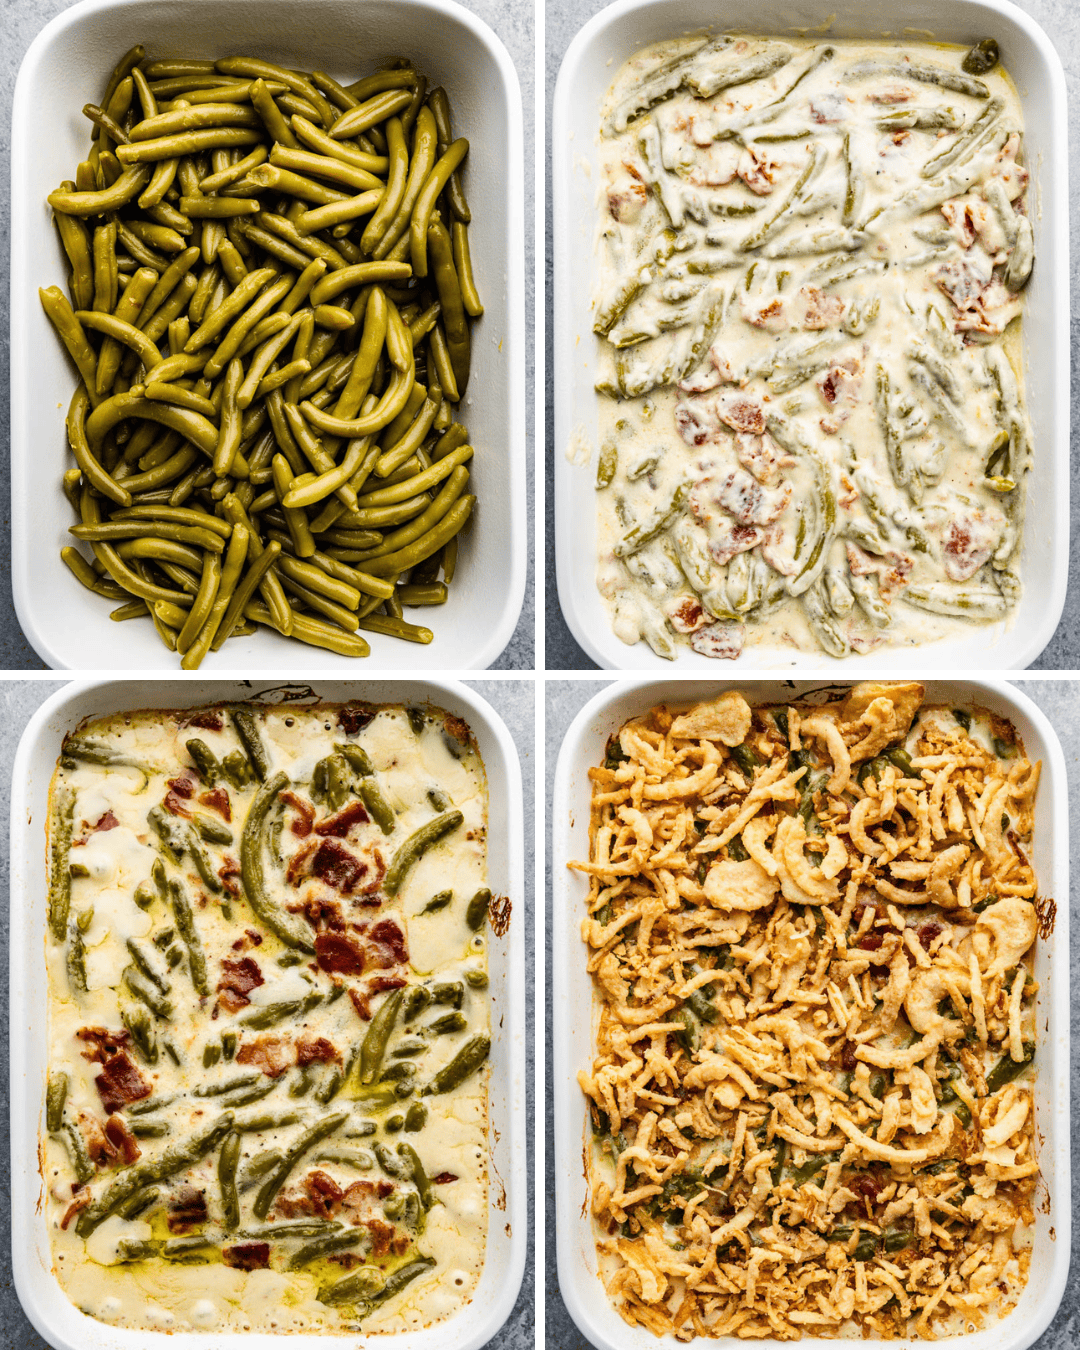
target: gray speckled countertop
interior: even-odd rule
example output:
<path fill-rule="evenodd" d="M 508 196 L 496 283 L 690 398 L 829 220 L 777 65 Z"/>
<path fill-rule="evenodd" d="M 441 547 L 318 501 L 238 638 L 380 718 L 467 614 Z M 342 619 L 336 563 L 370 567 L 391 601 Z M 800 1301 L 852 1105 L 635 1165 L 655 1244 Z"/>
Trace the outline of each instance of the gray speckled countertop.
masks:
<path fill-rule="evenodd" d="M 1080 683 L 1054 680 L 1027 680 L 1014 683 L 1045 712 L 1062 743 L 1072 791 L 1070 805 L 1070 872 L 1080 875 L 1080 800 L 1074 790 L 1080 765 Z M 575 1326 L 561 1297 L 555 1265 L 556 1235 L 554 1208 L 554 1155 L 550 1068 L 552 1055 L 549 1029 L 547 1039 L 548 1083 L 546 1087 L 546 1160 L 547 1164 L 545 1261 L 547 1269 L 545 1324 L 547 1344 L 566 1350 L 591 1350 L 592 1344 Z M 573 681 L 550 679 L 546 682 L 545 745 L 547 818 L 550 824 L 553 774 L 562 740 L 572 720 L 589 699 L 612 681 L 602 678 Z M 1035 1344 L 1039 1350 L 1073 1350 L 1080 1345 L 1080 1235 L 1074 1224 L 1069 1284 L 1055 1319 Z M 1071 1082 L 1074 1111 L 1080 1078 L 1080 1005 L 1074 998 L 1071 1022 L 1072 1040 Z M 1080 949 L 1075 941 L 1069 961 L 1073 988 L 1080 973 Z M 547 892 L 547 969 L 551 972 L 550 881 Z M 1075 1177 L 1080 1161 L 1080 1139 L 1073 1130 L 1072 1164 Z M 552 864 L 549 827 L 545 873 L 550 879 Z M 552 994 L 550 984 L 547 993 L 547 1027 L 551 1025 Z M 1070 917 L 1075 923 L 1079 905 L 1070 898 Z"/>
<path fill-rule="evenodd" d="M 12 604 L 10 568 L 9 416 L 8 359 L 9 346 L 10 162 L 11 109 L 14 86 L 21 61 L 32 40 L 52 17 L 70 7 L 73 0 L 4 0 L 0 8 L 0 270 L 0 526 L 0 669 L 34 670 L 47 668 L 22 632 Z M 534 17 L 532 5 L 508 0 L 460 0 L 491 27 L 506 46 L 516 67 L 523 99 L 525 164 L 530 167 L 534 161 L 535 109 Z M 525 599 L 516 630 L 492 669 L 531 669 L 534 664 L 534 629 L 535 625 L 533 511 L 535 451 L 533 418 L 526 412 L 526 466 L 529 543 Z M 525 409 L 533 409 L 534 234 L 530 223 L 525 232 L 526 378 Z M 524 220 L 533 221 L 535 176 L 526 170 Z M 300 648 L 295 669 L 303 670 L 303 654 Z"/>
<path fill-rule="evenodd" d="M 1075 0 L 1015 0 L 1017 6 L 1031 15 L 1046 30 L 1064 65 L 1069 102 L 1070 167 L 1073 171 L 1070 195 L 1073 246 L 1071 268 L 1073 303 L 1073 424 L 1080 420 L 1080 401 L 1076 380 L 1080 351 L 1076 338 L 1080 327 L 1076 300 L 1080 271 L 1075 243 L 1080 229 L 1080 175 L 1076 174 L 1077 148 L 1080 140 L 1080 6 Z M 546 123 L 548 130 L 546 255 L 547 369 L 551 371 L 553 347 L 552 284 L 553 270 L 550 201 L 551 179 L 550 141 L 552 101 L 555 81 L 568 44 L 589 18 L 606 7 L 606 0 L 546 0 L 545 58 L 546 62 Z M 546 497 L 545 548 L 546 582 L 545 629 L 546 667 L 551 670 L 596 669 L 594 661 L 584 653 L 567 626 L 559 606 L 555 569 L 553 495 L 553 394 L 549 377 L 547 396 Z M 1080 555 L 1074 547 L 1070 561 L 1069 586 L 1062 619 L 1054 636 L 1032 669 L 1069 670 L 1080 668 Z M 1080 462 L 1071 467 L 1072 538 L 1080 537 Z"/>
<path fill-rule="evenodd" d="M 10 1276 L 11 1252 L 8 1109 L 8 921 L 9 815 L 12 763 L 19 740 L 32 713 L 65 681 L 48 677 L 31 680 L 0 680 L 0 1103 L 0 1225 L 0 1344 L 10 1350 L 50 1350 L 23 1313 Z M 534 682 L 526 680 L 471 680 L 466 683 L 489 701 L 505 722 L 517 747 L 522 766 L 525 831 L 525 892 L 517 922 L 524 923 L 528 950 L 533 932 L 533 829 L 535 792 L 534 775 Z M 529 1248 L 523 1283 L 513 1310 L 501 1331 L 488 1343 L 487 1350 L 531 1350 L 535 1342 L 534 1328 L 533 1197 L 530 1187 L 528 1222 Z M 529 1011 L 527 1053 L 532 1062 L 533 961 L 527 960 L 526 1007 Z M 533 1167 L 532 1132 L 529 1128 L 527 1176 L 531 1179 Z M 528 1078 L 527 1121 L 533 1119 L 532 1078 Z"/>

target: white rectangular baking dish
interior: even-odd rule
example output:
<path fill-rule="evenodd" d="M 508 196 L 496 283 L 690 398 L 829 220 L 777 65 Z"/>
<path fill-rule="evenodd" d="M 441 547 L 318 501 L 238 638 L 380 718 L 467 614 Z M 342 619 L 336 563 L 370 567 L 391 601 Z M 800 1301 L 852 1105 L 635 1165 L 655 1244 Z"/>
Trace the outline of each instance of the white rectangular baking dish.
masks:
<path fill-rule="evenodd" d="M 177 664 L 148 623 L 111 624 L 108 602 L 83 590 L 58 557 L 74 519 L 61 490 L 62 472 L 72 465 L 63 423 L 77 377 L 38 301 L 38 287 L 66 284 L 68 269 L 45 198 L 87 153 L 89 127 L 81 107 L 99 97 L 115 61 L 136 41 L 152 56 L 218 57 L 240 52 L 353 80 L 389 58 L 407 55 L 450 96 L 457 134 L 470 138 L 465 184 L 473 212 L 471 246 L 485 313 L 474 329 L 472 378 L 458 416 L 468 427 L 477 454 L 471 464 L 478 503 L 462 545 L 457 577 L 446 606 L 422 610 L 420 621 L 436 635 L 427 647 L 368 633 L 371 667 L 424 671 L 488 667 L 514 632 L 524 593 L 526 558 L 524 380 L 523 140 L 520 90 L 514 65 L 500 40 L 485 23 L 453 0 L 304 0 L 302 7 L 286 0 L 84 0 L 54 18 L 35 39 L 21 65 L 15 91 L 11 146 L 11 368 L 12 578 L 16 612 L 29 641 L 52 668 L 173 670 Z M 204 667 L 220 671 L 302 669 L 343 673 L 357 669 L 355 660 L 289 641 L 265 628 L 209 657 Z"/>
<path fill-rule="evenodd" d="M 1049 38 L 1033 19 L 1008 0 L 905 0 L 884 10 L 878 0 L 849 0 L 838 10 L 831 0 L 731 0 L 720 10 L 708 0 L 619 0 L 590 19 L 572 41 L 560 69 L 554 100 L 552 144 L 554 272 L 554 424 L 556 556 L 559 599 L 568 625 L 585 651 L 605 669 L 671 669 L 643 641 L 630 648 L 616 638 L 595 584 L 596 561 L 595 474 L 597 435 L 596 350 L 591 308 L 598 173 L 597 141 L 602 100 L 622 62 L 646 44 L 701 30 L 864 38 L 911 35 L 964 44 L 995 35 L 1024 108 L 1028 162 L 1032 176 L 1037 262 L 1027 291 L 1023 328 L 1026 393 L 1034 430 L 1035 464 L 1028 481 L 1029 507 L 1020 567 L 1025 592 L 1014 618 L 917 648 L 922 670 L 1017 669 L 1030 665 L 1050 640 L 1062 614 L 1068 571 L 1069 511 L 1069 281 L 1066 100 L 1063 68 Z M 740 668 L 768 672 L 820 670 L 834 674 L 873 665 L 876 670 L 907 670 L 912 649 L 900 647 L 837 660 L 824 655 L 748 645 L 739 659 Z M 688 673 L 716 670 L 713 660 L 686 649 L 677 662 Z M 584 445 L 592 447 L 590 461 L 584 464 Z"/>
<path fill-rule="evenodd" d="M 324 1350 L 331 1345 L 382 1346 L 387 1350 L 474 1350 L 490 1341 L 510 1313 L 521 1282 L 527 1243 L 526 1199 L 526 1052 L 524 955 L 523 828 L 520 768 L 514 743 L 502 720 L 481 696 L 457 682 L 411 681 L 348 682 L 327 680 L 268 689 L 253 681 L 191 679 L 83 681 L 64 685 L 37 710 L 21 738 L 14 764 L 11 809 L 10 929 L 10 1102 L 13 1275 L 21 1304 L 40 1335 L 58 1350 L 233 1350 L 249 1341 L 256 1350 L 287 1344 L 291 1350 Z M 38 1142 L 47 1057 L 47 1005 L 44 936 L 46 893 L 45 829 L 48 788 L 63 736 L 87 717 L 146 707 L 178 708 L 222 700 L 281 700 L 287 690 L 312 690 L 320 700 L 342 702 L 358 696 L 373 702 L 429 702 L 462 717 L 471 727 L 487 772 L 489 795 L 488 865 L 491 890 L 510 897 L 516 911 L 505 938 L 489 942 L 493 1017 L 489 1107 L 491 1150 L 488 1234 L 484 1268 L 473 1300 L 450 1320 L 421 1331 L 393 1336 L 356 1337 L 143 1332 L 111 1327 L 84 1315 L 70 1302 L 52 1272 L 48 1232 L 39 1204 Z"/>
<path fill-rule="evenodd" d="M 590 807 L 589 768 L 602 762 L 608 737 L 630 718 L 661 702 L 679 709 L 732 688 L 741 689 L 754 704 L 786 702 L 820 686 L 809 681 L 721 680 L 655 680 L 641 677 L 604 686 L 581 710 L 566 733 L 555 772 L 553 799 L 552 968 L 554 973 L 552 1074 L 554 1082 L 556 1197 L 559 1286 L 572 1318 L 598 1350 L 661 1350 L 677 1343 L 628 1325 L 612 1307 L 600 1282 L 582 1158 L 589 1131 L 588 1112 L 575 1074 L 590 1064 L 595 1016 L 580 929 L 588 887 L 583 875 L 567 870 L 567 860 L 588 858 Z M 1043 895 L 1058 897 L 1053 939 L 1038 943 L 1036 960 L 1041 1068 L 1036 1083 L 1036 1118 L 1042 1176 L 1029 1281 L 1015 1310 L 995 1326 L 942 1342 L 959 1350 L 1026 1350 L 1048 1326 L 1062 1298 L 1068 1274 L 1072 1218 L 1070 1156 L 1070 1036 L 1068 787 L 1063 749 L 1047 718 L 1026 695 L 1002 681 L 927 679 L 926 696 L 930 703 L 979 704 L 1013 721 L 1030 757 L 1043 760 L 1035 814 L 1033 862 Z M 802 1343 L 836 1346 L 837 1341 L 807 1336 Z M 770 1338 L 756 1343 L 777 1350 L 785 1343 Z M 904 1340 L 889 1343 L 903 1348 L 926 1344 Z"/>

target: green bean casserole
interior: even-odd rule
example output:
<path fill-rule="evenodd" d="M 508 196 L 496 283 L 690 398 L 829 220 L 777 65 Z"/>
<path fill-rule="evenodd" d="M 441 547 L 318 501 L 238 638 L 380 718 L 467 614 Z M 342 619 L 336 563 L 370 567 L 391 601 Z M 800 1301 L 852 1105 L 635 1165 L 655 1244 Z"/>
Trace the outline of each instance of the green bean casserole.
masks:
<path fill-rule="evenodd" d="M 1054 902 L 1040 897 L 1029 859 L 1040 764 L 1029 761 L 1013 725 L 979 708 L 928 705 L 920 684 L 865 683 L 806 703 L 754 706 L 735 690 L 679 713 L 660 705 L 627 723 L 610 739 L 604 764 L 594 768 L 589 861 L 571 863 L 591 880 L 583 932 L 598 1003 L 593 1058 L 580 1077 L 594 1127 L 586 1155 L 601 1276 L 613 1304 L 629 1323 L 676 1336 L 928 1338 L 974 1330 L 1011 1311 L 1028 1279 L 1038 1176 L 1035 1118 L 1036 1007 L 1035 942 L 1052 930 Z"/>
<path fill-rule="evenodd" d="M 50 797 L 47 955 L 50 1053 L 41 1159 L 54 1268 L 65 1293 L 82 1312 L 111 1324 L 148 1331 L 389 1332 L 416 1330 L 449 1317 L 472 1298 L 483 1263 L 487 1226 L 487 1059 L 489 1051 L 485 773 L 467 724 L 441 709 L 353 703 L 342 705 L 247 705 L 119 714 L 90 721 L 65 738 Z"/>
<path fill-rule="evenodd" d="M 618 637 L 674 660 L 687 645 L 707 657 L 735 659 L 747 643 L 842 657 L 887 645 L 909 646 L 960 633 L 973 621 L 1006 620 L 1020 599 L 1025 486 L 1033 445 L 1022 393 L 1020 315 L 1035 251 L 1020 101 L 990 38 L 968 52 L 939 43 L 685 38 L 645 48 L 623 65 L 605 100 L 600 151 L 599 275 L 593 304 L 599 368 L 598 586 Z"/>

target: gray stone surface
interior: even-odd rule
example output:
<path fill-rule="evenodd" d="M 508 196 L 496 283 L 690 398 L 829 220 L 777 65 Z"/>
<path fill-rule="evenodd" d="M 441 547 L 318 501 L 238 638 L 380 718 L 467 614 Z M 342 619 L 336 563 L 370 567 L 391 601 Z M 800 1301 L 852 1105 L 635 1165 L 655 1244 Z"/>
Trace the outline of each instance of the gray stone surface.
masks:
<path fill-rule="evenodd" d="M 1080 266 L 1075 245 L 1079 225 L 1080 181 L 1076 172 L 1080 125 L 1080 7 L 1075 0 L 1015 0 L 1019 7 L 1036 19 L 1047 32 L 1064 65 L 1069 99 L 1070 165 L 1073 175 L 1070 194 L 1073 247 L 1071 268 L 1072 294 L 1077 295 Z M 545 108 L 548 154 L 546 170 L 546 303 L 547 368 L 550 373 L 553 360 L 551 180 L 550 141 L 553 92 L 558 72 L 568 44 L 591 16 L 606 7 L 606 0 L 546 0 L 545 62 Z M 545 563 L 546 567 L 545 660 L 547 669 L 597 669 L 596 664 L 584 653 L 567 626 L 559 606 L 555 573 L 553 491 L 553 398 L 550 377 L 547 390 L 546 429 Z M 1069 586 L 1061 623 L 1052 639 L 1032 669 L 1071 670 L 1080 667 L 1080 556 L 1074 548 L 1070 561 Z M 1080 461 L 1071 467 L 1072 538 L 1080 534 Z M 1076 381 L 1080 352 L 1076 339 L 1080 326 L 1074 299 L 1072 323 L 1073 351 L 1073 424 L 1077 422 L 1078 397 Z"/>
<path fill-rule="evenodd" d="M 11 1350 L 48 1350 L 48 1344 L 38 1335 L 22 1311 L 10 1276 L 11 1250 L 8 1116 L 8 934 L 9 816 L 12 763 L 20 737 L 33 712 L 63 683 L 63 679 L 49 678 L 30 680 L 0 679 L 0 1103 L 0 1180 L 0 1344 Z M 534 681 L 504 679 L 468 681 L 468 685 L 486 698 L 504 720 L 516 744 L 522 765 L 525 832 L 524 902 L 516 921 L 525 924 L 527 950 L 531 950 L 533 927 L 533 866 L 535 782 Z M 528 1220 L 529 1250 L 522 1288 L 505 1326 L 488 1344 L 488 1350 L 531 1350 L 534 1345 L 534 1268 L 532 1246 L 534 1207 L 530 1188 Z M 533 1052 L 533 960 L 527 959 L 526 1007 L 528 1012 L 527 1052 L 531 1063 Z M 528 1078 L 527 1121 L 533 1120 L 533 1082 Z M 531 1179 L 533 1170 L 532 1132 L 530 1128 L 527 1173 Z"/>
<path fill-rule="evenodd" d="M 574 1325 L 560 1294 L 555 1262 L 557 1240 L 554 1210 L 554 1145 L 551 1082 L 552 1049 L 550 1036 L 552 996 L 550 980 L 547 992 L 546 1043 L 548 1082 L 545 1087 L 547 1184 L 545 1188 L 545 1262 L 546 1266 L 545 1325 L 546 1342 L 563 1350 L 591 1350 L 592 1344 Z M 1014 683 L 1045 712 L 1062 742 L 1072 793 L 1070 803 L 1070 872 L 1080 871 L 1080 800 L 1075 789 L 1080 768 L 1080 682 L 1053 680 L 1027 680 Z M 552 870 L 550 831 L 553 774 L 562 740 L 572 720 L 593 695 L 612 682 L 606 678 L 590 678 L 574 681 L 550 679 L 546 682 L 545 733 L 546 795 L 547 813 L 546 876 L 550 878 Z M 1075 1350 L 1080 1344 L 1080 1235 L 1074 1222 L 1068 1287 L 1055 1319 L 1035 1344 L 1038 1350 Z M 1071 1021 L 1072 1042 L 1071 1083 L 1074 1112 L 1080 1079 L 1080 1005 L 1074 1000 Z M 552 903 L 550 880 L 547 886 L 547 971 L 552 971 L 550 914 Z M 1075 942 L 1069 963 L 1074 987 L 1080 970 L 1080 953 Z M 1080 1140 L 1073 1130 L 1072 1165 L 1075 1175 L 1080 1157 Z M 1070 896 L 1070 920 L 1075 924 L 1079 902 Z"/>
<path fill-rule="evenodd" d="M 4 0 L 0 8 L 0 269 L 0 481 L 0 669 L 34 670 L 48 668 L 25 638 L 12 605 L 10 568 L 9 415 L 8 359 L 9 333 L 10 183 L 11 104 L 17 72 L 30 42 L 52 17 L 70 7 L 74 0 Z M 532 6 L 509 0 L 461 0 L 465 5 L 491 26 L 505 44 L 515 64 L 521 86 L 524 118 L 525 193 L 524 216 L 525 222 L 526 384 L 526 448 L 528 563 L 525 600 L 514 635 L 491 669 L 532 669 L 534 662 L 535 595 L 535 543 L 532 530 L 535 461 L 533 409 L 534 278 L 534 187 L 535 106 L 534 19 Z M 302 653 L 297 660 L 297 669 L 303 669 Z"/>

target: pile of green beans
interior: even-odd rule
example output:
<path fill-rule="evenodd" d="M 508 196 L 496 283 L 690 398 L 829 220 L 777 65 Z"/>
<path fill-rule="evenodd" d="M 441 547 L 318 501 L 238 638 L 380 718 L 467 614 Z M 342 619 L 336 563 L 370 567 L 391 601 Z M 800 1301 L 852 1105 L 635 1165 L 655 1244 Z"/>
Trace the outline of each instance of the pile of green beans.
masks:
<path fill-rule="evenodd" d="M 367 631 L 428 644 L 431 629 L 404 620 L 403 609 L 444 604 L 457 566 L 458 538 L 476 503 L 467 488 L 473 447 L 452 409 L 465 393 L 470 367 L 471 321 L 483 312 L 472 273 L 461 168 L 469 141 L 453 137 L 448 96 L 406 61 L 397 61 L 345 87 L 323 72 L 302 73 L 248 57 L 150 59 L 136 45 L 116 65 L 100 103 L 83 107 L 93 127 L 90 155 L 48 200 L 71 268 L 68 296 L 55 285 L 38 294 L 80 376 L 65 422 L 74 461 L 62 484 L 78 520 L 69 532 L 92 550 L 91 560 L 73 544 L 60 550 L 64 562 L 84 587 L 119 604 L 113 620 L 147 617 L 186 670 L 260 624 L 314 646 L 351 656 L 368 656 Z"/>

